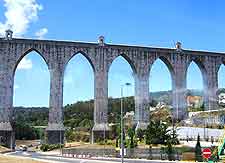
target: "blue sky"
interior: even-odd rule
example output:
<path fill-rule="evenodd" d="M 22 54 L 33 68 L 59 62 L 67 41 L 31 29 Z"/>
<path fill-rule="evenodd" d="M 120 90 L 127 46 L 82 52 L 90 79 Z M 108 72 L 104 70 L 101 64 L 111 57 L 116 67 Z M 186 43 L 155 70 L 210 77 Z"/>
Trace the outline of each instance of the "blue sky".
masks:
<path fill-rule="evenodd" d="M 96 42 L 99 35 L 104 35 L 107 43 L 122 44 L 127 44 L 162 47 L 174 47 L 175 41 L 181 41 L 183 48 L 190 49 L 225 52 L 225 15 L 224 8 L 225 2 L 221 1 L 201 0 L 197 1 L 191 0 L 185 0 L 181 1 L 177 0 L 126 0 L 122 1 L 118 0 L 94 0 L 90 2 L 89 0 L 64 1 L 42 0 L 18 0 L 10 1 L 2 0 L 0 3 L 0 33 L 3 33 L 6 28 L 10 25 L 17 37 L 35 38 L 65 40 Z M 34 53 L 29 53 L 21 62 L 15 74 L 14 101 L 14 106 L 48 106 L 49 100 L 49 73 L 43 59 L 38 55 Z M 72 59 L 67 67 L 64 82 L 64 104 L 73 103 L 79 100 L 83 100 L 92 99 L 94 95 L 94 81 L 92 68 L 86 59 L 81 55 L 77 55 Z M 115 60 L 110 68 L 109 77 L 109 97 L 120 97 L 120 84 L 126 82 L 131 82 L 133 85 L 125 90 L 125 95 L 134 95 L 134 80 L 132 75 L 132 71 L 128 63 L 121 57 Z M 162 61 L 157 60 L 152 68 L 150 78 L 150 91 L 154 91 L 167 90 L 171 89 L 171 81 L 169 72 L 165 65 Z M 202 78 L 201 73 L 196 64 L 192 63 L 188 69 L 187 82 L 187 87 L 194 89 L 202 89 Z M 219 72 L 219 87 L 225 87 L 225 67 L 223 66 Z M 44 75 L 40 79 L 40 74 Z"/>

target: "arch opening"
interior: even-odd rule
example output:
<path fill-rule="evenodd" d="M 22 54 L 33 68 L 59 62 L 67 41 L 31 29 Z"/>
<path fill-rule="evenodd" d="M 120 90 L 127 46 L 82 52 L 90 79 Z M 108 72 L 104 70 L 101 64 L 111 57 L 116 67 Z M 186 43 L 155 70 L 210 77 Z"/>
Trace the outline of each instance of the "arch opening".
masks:
<path fill-rule="evenodd" d="M 225 88 L 225 81 L 224 83 L 225 79 L 225 65 L 223 64 L 221 64 L 219 69 L 218 72 L 218 88 Z"/>
<path fill-rule="evenodd" d="M 117 59 L 122 60 L 120 59 L 124 60 L 124 64 L 128 64 L 129 66 L 130 69 L 131 67 L 132 74 L 136 74 L 136 69 L 134 64 L 128 56 L 122 53 L 123 54 L 118 55 L 112 62 L 109 66 L 108 73 L 109 73 L 110 68 L 111 70 L 112 64 L 115 62 L 113 61 L 120 62 L 116 60 L 119 60 Z"/>
<path fill-rule="evenodd" d="M 161 57 L 156 60 L 155 61 L 151 67 L 150 71 L 149 80 L 149 86 L 151 102 L 151 106 L 155 109 L 156 109 L 159 107 L 171 108 L 172 102 L 172 93 L 173 79 L 172 81 L 173 71 L 172 67 L 163 57 L 162 59 Z"/>
<path fill-rule="evenodd" d="M 85 63 L 86 64 L 88 64 L 88 66 L 91 66 L 93 72 L 95 72 L 95 67 L 91 60 L 88 56 L 87 54 L 82 51 L 79 51 L 77 52 L 69 58 L 68 62 L 66 64 L 64 71 L 65 72 L 68 65 L 69 63 L 70 65 L 72 59 L 73 60 L 75 59 L 73 58 L 78 56 L 79 57 L 78 61 L 79 60 Z M 73 62 L 75 61 L 72 61 L 72 63 Z"/>
<path fill-rule="evenodd" d="M 82 138 L 74 138 L 70 135 L 75 135 L 82 130 L 82 133 L 86 134 L 87 142 L 89 142 L 90 132 L 93 126 L 94 106 L 94 72 L 93 67 L 90 62 L 87 58 L 83 53 L 77 53 L 70 59 L 65 68 L 64 74 L 63 89 L 63 94 L 64 116 L 64 123 L 65 127 L 69 128 L 68 132 L 71 134 L 66 135 L 67 140 L 72 141 L 80 141 Z"/>
<path fill-rule="evenodd" d="M 44 132 L 41 128 L 36 126 L 46 126 L 48 123 L 48 112 L 50 88 L 50 75 L 47 64 L 41 54 L 34 50 L 30 50 L 21 57 L 16 66 L 14 72 L 13 104 L 14 110 L 13 115 L 15 122 L 14 129 L 15 127 L 15 138 L 18 140 L 44 139 Z"/>
<path fill-rule="evenodd" d="M 122 87 L 123 93 L 122 91 L 124 114 L 129 114 L 130 116 L 129 115 L 125 121 L 125 125 L 132 125 L 133 121 L 132 118 L 134 118 L 134 112 L 135 108 L 134 99 L 134 76 L 135 74 L 134 69 L 127 59 L 122 56 L 118 56 L 112 63 L 109 69 L 108 76 L 108 98 L 109 96 L 108 105 L 108 118 L 109 123 L 113 123 L 118 122 L 120 115 L 120 107 L 121 89 Z M 126 83 L 130 83 L 130 85 L 126 87 Z"/>
<path fill-rule="evenodd" d="M 206 80 L 205 77 L 205 70 L 203 65 L 199 62 L 195 61 L 191 61 L 191 62 L 188 67 L 186 75 L 187 88 L 186 95 L 187 104 L 187 108 L 189 112 L 198 111 L 203 111 L 204 109 L 204 88 Z"/>
<path fill-rule="evenodd" d="M 225 65 L 223 64 L 221 64 L 219 68 L 217 76 L 218 78 L 218 88 L 217 93 L 218 105 L 219 109 L 221 109 L 225 107 Z"/>
<path fill-rule="evenodd" d="M 45 58 L 42 54 L 43 53 L 40 53 L 37 49 L 31 48 L 29 49 L 24 53 L 22 54 L 24 55 L 21 55 L 16 64 L 16 65 L 13 70 L 13 76 L 14 76 L 17 69 L 19 65 L 20 63 L 21 65 L 21 61 L 24 62 L 24 58 L 27 59 L 25 58 L 30 56 L 30 54 L 32 54 L 31 58 L 35 56 L 33 56 L 34 54 L 41 58 L 41 61 L 39 62 L 45 63 L 45 64 L 47 67 L 48 70 L 48 64 Z"/>

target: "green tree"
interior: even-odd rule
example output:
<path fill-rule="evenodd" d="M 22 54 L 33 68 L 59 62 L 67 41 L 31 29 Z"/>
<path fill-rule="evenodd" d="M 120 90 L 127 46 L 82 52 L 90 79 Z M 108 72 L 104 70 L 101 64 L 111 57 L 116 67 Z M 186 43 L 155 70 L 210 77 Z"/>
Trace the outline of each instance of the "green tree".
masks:
<path fill-rule="evenodd" d="M 137 145 L 135 141 L 135 129 L 133 128 L 129 128 L 128 131 L 129 141 L 129 145 L 128 143 L 129 147 L 129 148 L 133 148 Z"/>
<path fill-rule="evenodd" d="M 179 142 L 177 133 L 177 129 L 174 125 L 171 130 L 169 132 L 169 136 L 167 141 L 169 141 L 172 145 L 176 145 L 180 143 Z"/>
<path fill-rule="evenodd" d="M 168 127 L 166 123 L 162 123 L 161 121 L 150 121 L 150 122 L 147 128 L 145 133 L 146 137 L 146 144 L 151 145 L 164 144 L 165 146 L 167 139 L 168 141 L 169 135 L 167 128 L 168 128 Z"/>
<path fill-rule="evenodd" d="M 196 161 L 201 162 L 203 161 L 202 156 L 202 154 L 200 142 L 200 137 L 198 134 L 197 141 L 195 148 L 195 159 Z"/>
<path fill-rule="evenodd" d="M 65 135 L 66 139 L 68 142 L 72 142 L 76 140 L 76 136 L 74 131 L 71 129 L 67 130 L 66 129 Z"/>
<path fill-rule="evenodd" d="M 168 136 L 166 142 L 166 147 L 167 145 L 166 151 L 168 156 L 168 160 L 170 161 L 175 160 L 175 155 L 174 155 L 175 153 L 175 149 L 174 151 L 173 145 L 175 145 L 179 144 L 178 136 L 176 131 L 177 131 L 176 127 L 173 125 L 172 129 L 168 130 Z"/>
<path fill-rule="evenodd" d="M 168 137 L 169 137 L 167 129 L 168 126 L 166 124 L 159 121 L 150 121 L 149 125 L 148 125 L 146 130 L 145 131 L 145 140 L 147 145 L 148 143 L 149 147 L 149 159 L 152 159 L 152 145 L 161 144 L 166 144 Z"/>
<path fill-rule="evenodd" d="M 174 150 L 171 142 L 169 140 L 167 143 L 167 150 L 166 151 L 168 156 L 168 160 L 171 161 L 175 160 L 174 155 Z"/>
<path fill-rule="evenodd" d="M 136 135 L 140 142 L 144 139 L 145 131 L 145 130 L 139 128 L 138 130 L 137 128 Z"/>
<path fill-rule="evenodd" d="M 40 139 L 40 136 L 41 134 L 39 130 L 32 127 L 28 124 L 23 122 L 16 122 L 15 125 L 15 133 L 16 139 L 21 140 L 29 140 Z"/>

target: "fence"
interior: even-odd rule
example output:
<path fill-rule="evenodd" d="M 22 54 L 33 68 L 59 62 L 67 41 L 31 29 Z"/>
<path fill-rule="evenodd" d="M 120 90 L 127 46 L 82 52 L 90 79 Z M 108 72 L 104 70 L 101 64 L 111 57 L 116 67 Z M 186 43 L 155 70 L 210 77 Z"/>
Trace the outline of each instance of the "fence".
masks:
<path fill-rule="evenodd" d="M 74 148 L 66 148 L 62 150 L 62 152 L 63 156 L 68 157 L 84 158 L 99 157 L 115 157 L 119 158 L 120 156 L 120 151 L 117 150 L 112 148 L 110 149 L 92 149 Z M 168 155 L 165 150 L 159 149 L 155 149 L 153 148 L 152 150 L 146 149 L 135 148 L 133 149 L 126 149 L 126 153 L 125 158 L 139 158 L 164 160 L 168 160 Z M 181 154 L 175 151 L 174 151 L 172 155 L 173 160 L 181 160 Z"/>

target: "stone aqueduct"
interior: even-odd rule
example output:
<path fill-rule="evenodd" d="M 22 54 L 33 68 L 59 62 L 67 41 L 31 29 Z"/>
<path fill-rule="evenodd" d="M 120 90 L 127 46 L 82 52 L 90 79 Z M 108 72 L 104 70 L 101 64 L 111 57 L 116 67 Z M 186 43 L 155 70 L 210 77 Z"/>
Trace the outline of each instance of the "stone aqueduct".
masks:
<path fill-rule="evenodd" d="M 199 67 L 203 75 L 204 85 L 204 96 L 205 108 L 209 110 L 213 108 L 217 105 L 216 99 L 216 92 L 218 88 L 217 76 L 220 65 L 224 63 L 225 59 L 225 54 L 213 52 L 186 50 L 182 49 L 179 42 L 175 49 L 119 45 L 106 44 L 101 36 L 98 43 L 91 43 L 45 40 L 21 39 L 15 39 L 7 36 L 0 39 L 0 136 L 6 138 L 5 142 L 9 147 L 13 147 L 14 142 L 13 119 L 13 93 L 14 75 L 17 65 L 24 56 L 31 51 L 35 51 L 41 55 L 45 61 L 50 72 L 50 91 L 49 114 L 49 121 L 47 129 L 48 139 L 49 143 L 59 143 L 60 139 L 59 136 L 64 129 L 63 122 L 63 84 L 64 70 L 70 59 L 78 53 L 83 54 L 91 64 L 94 71 L 94 126 L 93 131 L 103 131 L 107 124 L 107 118 L 102 118 L 102 113 L 107 113 L 108 103 L 108 72 L 111 64 L 116 57 L 123 56 L 131 66 L 135 75 L 135 120 L 138 128 L 144 128 L 148 123 L 148 110 L 146 106 L 149 101 L 149 77 L 151 66 L 156 59 L 160 58 L 167 66 L 171 73 L 172 81 L 173 99 L 174 117 L 181 119 L 186 116 L 185 96 L 186 86 L 186 75 L 187 69 L 191 61 L 194 61 Z"/>

